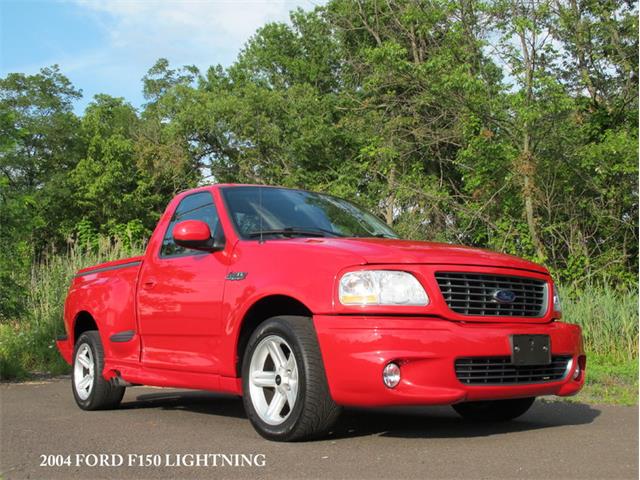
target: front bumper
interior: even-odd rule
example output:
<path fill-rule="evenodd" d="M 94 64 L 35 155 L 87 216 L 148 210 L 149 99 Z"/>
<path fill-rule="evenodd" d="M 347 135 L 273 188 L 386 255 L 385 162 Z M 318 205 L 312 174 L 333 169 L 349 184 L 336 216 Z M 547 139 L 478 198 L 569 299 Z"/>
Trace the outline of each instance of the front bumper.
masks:
<path fill-rule="evenodd" d="M 348 406 L 424 405 L 453 404 L 457 402 L 550 395 L 569 396 L 578 392 L 584 384 L 584 369 L 576 381 L 572 379 L 579 357 L 583 367 L 585 362 L 580 327 L 556 321 L 544 324 L 504 323 L 462 323 L 433 318 L 315 315 L 314 320 L 331 395 L 337 404 Z M 457 357 L 511 356 L 510 338 L 511 334 L 546 334 L 550 336 L 552 355 L 571 355 L 573 360 L 570 370 L 561 380 L 544 383 L 501 385 L 465 385 L 457 379 L 454 364 Z M 400 365 L 402 377 L 400 382 L 393 390 L 384 386 L 382 378 L 383 367 L 392 360 Z"/>

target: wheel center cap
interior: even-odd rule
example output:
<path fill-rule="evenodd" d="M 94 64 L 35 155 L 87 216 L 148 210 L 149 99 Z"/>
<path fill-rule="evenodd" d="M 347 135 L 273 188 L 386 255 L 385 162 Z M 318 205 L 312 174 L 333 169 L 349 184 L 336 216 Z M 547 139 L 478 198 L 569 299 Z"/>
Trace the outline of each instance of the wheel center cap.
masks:
<path fill-rule="evenodd" d="M 281 384 L 282 380 L 280 375 L 276 375 L 275 380 L 276 385 L 279 386 Z"/>

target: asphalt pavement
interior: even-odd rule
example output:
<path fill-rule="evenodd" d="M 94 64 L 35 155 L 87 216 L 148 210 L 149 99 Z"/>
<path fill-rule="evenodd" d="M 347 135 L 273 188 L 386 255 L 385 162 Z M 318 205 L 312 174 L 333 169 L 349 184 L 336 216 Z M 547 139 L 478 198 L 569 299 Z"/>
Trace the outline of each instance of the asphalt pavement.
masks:
<path fill-rule="evenodd" d="M 0 384 L 0 479 L 32 478 L 132 478 L 139 479 L 222 478 L 297 479 L 304 478 L 413 479 L 452 478 L 477 479 L 485 478 L 570 479 L 638 478 L 638 408 L 537 401 L 533 408 L 518 420 L 505 424 L 474 424 L 462 420 L 448 407 L 419 408 L 369 411 L 346 411 L 336 429 L 325 439 L 308 443 L 285 444 L 266 441 L 257 434 L 246 419 L 240 399 L 206 392 L 138 387 L 128 389 L 121 407 L 114 411 L 83 412 L 74 404 L 68 377 L 37 382 Z"/>

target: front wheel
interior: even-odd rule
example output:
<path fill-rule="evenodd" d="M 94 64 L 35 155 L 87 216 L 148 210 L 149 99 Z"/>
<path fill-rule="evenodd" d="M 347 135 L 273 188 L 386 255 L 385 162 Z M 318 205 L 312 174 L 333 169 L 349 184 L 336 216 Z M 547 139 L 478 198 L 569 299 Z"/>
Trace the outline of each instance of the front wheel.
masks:
<path fill-rule="evenodd" d="M 243 400 L 247 416 L 259 434 L 268 439 L 279 441 L 294 441 L 305 440 L 319 436 L 328 431 L 339 416 L 340 408 L 333 401 L 330 395 L 320 352 L 312 322 L 309 317 L 287 316 L 278 316 L 265 321 L 251 335 L 245 352 L 242 366 Z"/>
<path fill-rule="evenodd" d="M 489 422 L 508 421 L 516 418 L 524 414 L 534 403 L 536 397 L 528 397 L 529 398 L 467 402 L 452 405 L 455 411 L 464 418 L 473 421 L 485 421 Z"/>
<path fill-rule="evenodd" d="M 118 387 L 105 380 L 102 375 L 104 364 L 104 352 L 98 331 L 86 331 L 79 337 L 75 345 L 73 358 L 72 389 L 77 405 L 84 410 L 95 410 L 115 408 L 120 404 L 125 392 L 125 387 Z"/>

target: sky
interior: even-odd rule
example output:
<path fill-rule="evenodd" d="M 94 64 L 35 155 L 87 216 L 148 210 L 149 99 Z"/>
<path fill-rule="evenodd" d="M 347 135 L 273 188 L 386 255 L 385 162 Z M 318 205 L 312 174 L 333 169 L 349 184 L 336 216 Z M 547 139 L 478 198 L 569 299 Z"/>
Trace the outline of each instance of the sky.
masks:
<path fill-rule="evenodd" d="M 260 26 L 270 21 L 288 21 L 290 11 L 300 7 L 309 11 L 322 0 L 0 0 L 0 77 L 12 72 L 32 74 L 47 66 L 58 64 L 61 70 L 84 95 L 74 108 L 80 114 L 96 93 L 103 93 L 124 98 L 137 108 L 144 103 L 141 79 L 158 58 L 167 58 L 173 66 L 195 65 L 202 69 L 218 64 L 226 66 L 232 63 L 245 43 Z"/>

